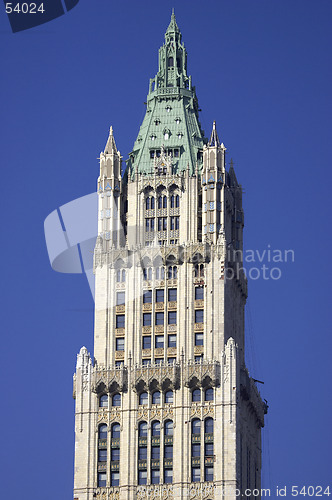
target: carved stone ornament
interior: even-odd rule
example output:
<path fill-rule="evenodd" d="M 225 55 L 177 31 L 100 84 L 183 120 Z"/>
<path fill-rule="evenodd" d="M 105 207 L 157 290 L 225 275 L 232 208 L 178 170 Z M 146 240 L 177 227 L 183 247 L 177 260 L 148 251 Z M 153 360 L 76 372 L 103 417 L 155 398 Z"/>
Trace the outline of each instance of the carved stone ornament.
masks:
<path fill-rule="evenodd" d="M 138 486 L 137 491 L 137 500 L 160 500 L 173 499 L 173 485 L 154 485 L 156 486 L 150 485 L 152 486 Z"/>
<path fill-rule="evenodd" d="M 200 499 L 198 500 L 213 499 L 214 497 L 215 485 L 212 483 L 195 483 L 190 485 L 189 492 L 189 498 L 192 499 Z"/>

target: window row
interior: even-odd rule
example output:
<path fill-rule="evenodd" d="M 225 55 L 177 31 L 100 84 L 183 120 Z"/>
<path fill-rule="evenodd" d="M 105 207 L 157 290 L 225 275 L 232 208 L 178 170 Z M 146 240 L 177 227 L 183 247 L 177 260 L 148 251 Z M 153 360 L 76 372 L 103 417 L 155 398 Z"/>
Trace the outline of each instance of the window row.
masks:
<path fill-rule="evenodd" d="M 157 220 L 157 230 L 160 231 L 166 231 L 167 229 L 167 217 L 158 217 Z M 146 218 L 145 221 L 145 231 L 148 232 L 154 232 L 155 230 L 155 218 Z M 178 230 L 179 228 L 179 216 L 172 216 L 170 217 L 169 218 L 169 229 L 172 230 Z"/>
<path fill-rule="evenodd" d="M 107 487 L 107 480 L 106 465 L 108 458 L 107 439 L 108 429 L 106 424 L 101 424 L 98 428 L 98 462 L 97 483 L 98 487 Z M 119 472 L 120 450 L 120 423 L 113 423 L 111 427 L 111 449 L 110 458 L 111 462 L 110 467 L 111 472 L 110 475 L 110 482 L 111 486 L 119 486 Z"/>
<path fill-rule="evenodd" d="M 180 154 L 180 152 L 179 148 L 171 148 L 173 149 L 168 148 L 168 149 L 164 151 L 166 152 L 168 157 L 170 155 L 175 158 L 179 158 Z M 159 149 L 155 150 L 150 150 L 150 157 L 151 159 L 158 158 L 161 156 L 161 150 Z M 177 133 L 178 137 L 179 138 L 182 138 L 183 136 L 184 135 L 180 132 Z M 151 139 L 154 140 L 156 139 L 156 136 L 151 136 Z M 169 131 L 165 131 L 165 134 L 168 134 L 168 138 L 169 136 Z M 181 137 L 179 137 L 180 136 L 181 134 Z"/>
<path fill-rule="evenodd" d="M 177 266 L 168 266 L 167 271 L 167 279 L 177 279 Z M 155 268 L 155 279 L 157 280 L 161 280 L 165 279 L 165 268 L 163 266 Z M 144 280 L 152 280 L 153 267 L 146 267 L 148 268 L 143 268 L 143 276 Z"/>
<path fill-rule="evenodd" d="M 159 421 L 152 422 L 151 427 L 151 432 L 150 441 L 148 444 L 148 426 L 147 422 L 140 422 L 138 429 L 138 484 L 147 484 L 148 476 L 148 470 L 150 470 L 150 478 L 151 484 L 159 484 L 161 477 L 161 470 L 163 469 L 163 482 L 166 483 L 172 483 L 173 479 L 173 423 L 171 420 L 167 420 L 164 424 L 164 430 L 163 463 L 161 460 L 161 425 Z M 150 450 L 150 467 L 148 467 L 148 447 Z M 162 469 L 161 462 L 164 465 Z"/>
<path fill-rule="evenodd" d="M 192 465 L 191 472 L 191 482 L 201 482 L 201 456 L 203 459 L 204 481 L 213 481 L 213 474 L 214 452 L 213 441 L 214 423 L 212 418 L 209 417 L 204 420 L 204 439 L 201 440 L 202 421 L 198 419 L 194 419 L 191 424 L 192 441 L 191 448 L 191 461 Z"/>
<path fill-rule="evenodd" d="M 165 340 L 164 335 L 155 335 L 154 340 L 154 344 L 155 348 L 164 348 L 165 346 Z M 144 335 L 142 339 L 142 348 L 145 349 L 151 349 L 152 344 L 152 340 L 151 335 Z M 176 334 L 171 334 L 167 335 L 167 347 L 170 348 L 176 348 L 177 341 L 176 336 Z"/>
<path fill-rule="evenodd" d="M 203 391 L 204 390 L 201 391 L 201 389 L 196 388 L 194 389 L 193 389 L 191 394 L 192 396 L 192 402 L 200 402 L 202 399 L 202 392 L 203 392 L 203 395 L 204 401 L 213 401 L 214 399 L 214 393 L 213 388 L 208 388 Z"/>
<path fill-rule="evenodd" d="M 167 321 L 169 325 L 175 325 L 177 322 L 177 312 L 175 311 L 169 311 L 167 315 Z M 156 312 L 155 315 L 155 325 L 164 325 L 164 321 L 165 313 L 163 312 Z M 152 324 L 152 313 L 143 313 L 143 326 L 151 326 Z"/>
<path fill-rule="evenodd" d="M 145 202 L 145 206 L 146 210 L 155 209 L 155 205 L 157 202 L 157 207 L 158 209 L 167 208 L 168 201 L 168 197 L 165 195 L 159 195 L 156 200 L 154 196 L 150 196 L 146 197 Z M 177 208 L 179 207 L 180 199 L 179 195 L 171 195 L 169 198 L 169 204 L 170 208 Z"/>
<path fill-rule="evenodd" d="M 177 302 L 177 288 L 171 288 L 167 290 L 167 296 L 168 302 Z M 155 302 L 165 302 L 165 289 L 156 289 L 155 294 Z M 153 290 L 146 290 L 143 294 L 143 303 L 152 303 L 153 299 Z M 194 296 L 195 294 L 195 300 L 204 300 L 204 288 L 200 286 L 196 286 Z M 125 305 L 125 291 L 121 291 L 116 293 L 116 305 Z M 156 268 L 156 272 L 158 269 L 158 278 L 161 274 L 159 269 L 163 269 L 163 275 L 162 279 L 164 279 L 164 268 Z M 150 281 L 152 278 L 152 269 L 153 268 L 148 268 L 149 271 L 151 269 L 150 276 Z"/>
<path fill-rule="evenodd" d="M 173 403 L 174 399 L 172 390 L 169 390 L 164 393 L 161 393 L 161 392 L 157 390 L 150 394 L 150 403 L 153 404 L 160 405 L 162 401 L 162 397 L 164 403 Z M 149 393 L 145 391 L 144 391 L 139 394 L 138 399 L 139 405 L 149 406 Z"/>
<path fill-rule="evenodd" d="M 168 311 L 167 316 L 167 325 L 177 325 L 177 311 Z M 154 325 L 164 325 L 165 319 L 165 312 L 155 312 L 155 318 Z M 117 314 L 116 317 L 116 329 L 125 328 L 125 314 Z M 195 323 L 203 323 L 204 319 L 204 309 L 199 309 L 195 311 Z M 148 312 L 143 314 L 143 326 L 152 326 L 152 313 Z M 203 343 L 195 343 L 195 345 L 203 345 Z"/>
<path fill-rule="evenodd" d="M 111 406 L 113 407 L 117 407 L 121 406 L 121 395 L 118 393 L 116 393 L 111 396 Z M 109 398 L 107 394 L 102 394 L 99 398 L 99 407 L 108 407 L 109 405 Z"/>
<path fill-rule="evenodd" d="M 159 358 L 155 358 L 154 360 L 154 364 L 157 365 L 163 365 L 165 362 L 163 357 Z M 144 358 L 142 361 L 142 365 L 145 366 L 153 365 L 152 364 L 152 360 L 149 358 Z M 175 364 L 176 360 L 176 358 L 174 357 L 168 357 L 166 362 L 168 365 L 172 365 Z"/>
<path fill-rule="evenodd" d="M 167 297 L 169 302 L 176 302 L 177 300 L 177 289 L 175 288 L 169 288 L 167 291 Z M 155 302 L 164 302 L 165 300 L 165 290 L 163 289 L 156 289 L 155 292 Z M 143 303 L 152 303 L 153 295 L 153 291 L 151 290 L 145 290 L 143 294 Z"/>

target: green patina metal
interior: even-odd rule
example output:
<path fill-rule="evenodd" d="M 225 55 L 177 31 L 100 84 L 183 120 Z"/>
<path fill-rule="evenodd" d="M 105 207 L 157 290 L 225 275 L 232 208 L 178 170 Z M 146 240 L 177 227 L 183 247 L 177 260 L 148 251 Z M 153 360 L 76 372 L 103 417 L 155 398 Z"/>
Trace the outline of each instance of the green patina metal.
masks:
<path fill-rule="evenodd" d="M 127 162 L 127 172 L 132 178 L 136 172 L 148 175 L 154 173 L 159 157 L 166 157 L 172 165 L 173 173 L 180 173 L 188 168 L 191 175 L 195 173 L 196 167 L 199 173 L 202 168 L 202 153 L 203 145 L 207 142 L 199 120 L 199 108 L 195 88 L 192 84 L 191 77 L 187 75 L 187 51 L 181 41 L 182 37 L 173 12 L 170 23 L 165 34 L 165 43 L 159 50 L 159 69 L 157 75 L 150 81 L 146 113 L 132 151 Z"/>

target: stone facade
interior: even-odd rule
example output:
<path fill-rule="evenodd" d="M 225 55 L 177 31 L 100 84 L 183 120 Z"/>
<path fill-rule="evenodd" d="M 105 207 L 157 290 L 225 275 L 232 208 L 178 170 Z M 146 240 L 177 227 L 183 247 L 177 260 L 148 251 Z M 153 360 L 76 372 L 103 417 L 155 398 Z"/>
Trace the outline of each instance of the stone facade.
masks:
<path fill-rule="evenodd" d="M 241 268 L 242 235 L 244 222 L 241 191 L 232 165 L 226 170 L 226 149 L 219 139 L 214 122 L 210 140 L 205 138 L 199 122 L 197 96 L 186 71 L 186 54 L 173 13 L 160 54 L 158 74 L 150 83 L 146 115 L 128 162 L 125 175 L 121 178 L 121 156 L 116 146 L 112 128 L 104 151 L 100 156 L 98 235 L 94 256 L 95 288 L 94 358 L 83 347 L 79 353 L 74 377 L 75 417 L 75 463 L 74 498 L 78 500 L 191 499 L 236 499 L 236 490 L 260 489 L 261 453 L 261 428 L 264 424 L 265 406 L 245 366 L 244 351 L 244 310 L 247 294 L 247 282 Z"/>

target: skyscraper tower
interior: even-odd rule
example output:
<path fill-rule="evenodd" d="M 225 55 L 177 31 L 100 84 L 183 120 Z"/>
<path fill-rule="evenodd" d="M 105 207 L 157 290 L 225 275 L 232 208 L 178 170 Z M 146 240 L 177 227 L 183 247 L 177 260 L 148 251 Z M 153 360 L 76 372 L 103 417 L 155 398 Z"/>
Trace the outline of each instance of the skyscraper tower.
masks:
<path fill-rule="evenodd" d="M 117 149 L 112 128 L 104 151 L 100 155 L 98 234 L 94 257 L 95 299 L 94 355 L 92 359 L 84 346 L 80 351 L 74 376 L 75 418 L 75 465 L 74 496 L 75 500 L 196 499 L 235 499 L 240 491 L 260 489 L 261 465 L 261 428 L 264 424 L 264 405 L 253 380 L 246 369 L 244 351 L 244 311 L 247 294 L 247 281 L 242 269 L 242 237 L 244 221 L 241 186 L 237 182 L 233 166 L 226 170 L 226 149 L 219 139 L 215 122 L 209 140 L 201 129 L 197 96 L 187 69 L 187 54 L 173 13 L 159 55 L 159 67 L 155 78 L 150 80 L 145 116 L 122 178 L 120 153 Z"/>

